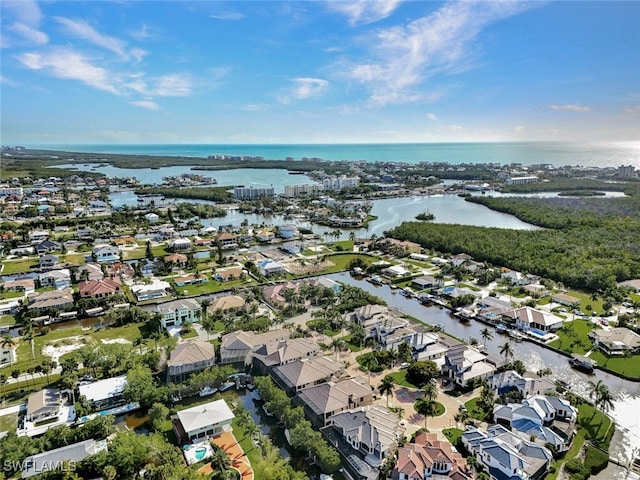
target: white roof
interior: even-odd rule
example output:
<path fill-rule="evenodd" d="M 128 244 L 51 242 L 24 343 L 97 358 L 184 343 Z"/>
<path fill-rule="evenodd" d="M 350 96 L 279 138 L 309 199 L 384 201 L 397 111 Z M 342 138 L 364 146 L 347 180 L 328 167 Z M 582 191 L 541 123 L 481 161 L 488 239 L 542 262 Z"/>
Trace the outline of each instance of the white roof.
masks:
<path fill-rule="evenodd" d="M 221 399 L 201 405 L 193 407 L 177 412 L 177 415 L 185 431 L 189 432 L 202 429 L 206 427 L 230 421 L 234 418 L 234 414 L 224 400 Z"/>
<path fill-rule="evenodd" d="M 91 402 L 95 402 L 115 397 L 119 395 L 123 392 L 127 382 L 126 375 L 121 375 L 123 376 L 114 377 L 90 383 L 90 384 L 79 386 L 79 394 L 84 396 Z"/>

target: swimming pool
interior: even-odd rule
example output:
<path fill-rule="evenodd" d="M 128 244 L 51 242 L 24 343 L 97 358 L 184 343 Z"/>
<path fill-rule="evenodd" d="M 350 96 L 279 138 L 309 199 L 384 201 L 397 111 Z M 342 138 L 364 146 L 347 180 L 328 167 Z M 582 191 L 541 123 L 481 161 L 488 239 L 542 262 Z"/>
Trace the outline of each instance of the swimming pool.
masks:
<path fill-rule="evenodd" d="M 195 458 L 199 461 L 203 459 L 206 456 L 207 452 L 208 449 L 205 447 L 200 447 L 196 449 L 194 454 Z"/>

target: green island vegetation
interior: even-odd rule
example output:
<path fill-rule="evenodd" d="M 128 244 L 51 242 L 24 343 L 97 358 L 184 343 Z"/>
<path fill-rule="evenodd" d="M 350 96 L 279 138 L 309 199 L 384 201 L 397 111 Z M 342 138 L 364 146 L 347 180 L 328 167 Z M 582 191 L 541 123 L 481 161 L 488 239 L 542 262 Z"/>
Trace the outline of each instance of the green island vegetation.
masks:
<path fill-rule="evenodd" d="M 576 288 L 584 288 L 594 291 L 615 288 L 617 282 L 640 276 L 640 252 L 637 247 L 640 236 L 640 197 L 606 198 L 500 198 L 474 196 L 465 199 L 495 210 L 511 214 L 524 221 L 543 228 L 538 230 L 520 230 L 415 222 L 405 222 L 385 233 L 395 238 L 417 242 L 424 248 L 452 254 L 467 253 L 476 260 L 536 274 Z"/>
<path fill-rule="evenodd" d="M 227 213 L 225 209 L 217 207 L 213 205 L 205 204 L 195 204 L 186 202 L 182 202 L 175 205 L 172 209 L 177 217 L 182 218 L 197 217 L 203 219 L 218 217 L 224 217 Z"/>
<path fill-rule="evenodd" d="M 582 190 L 591 191 L 604 191 L 623 192 L 628 195 L 637 195 L 640 191 L 640 182 L 632 179 L 625 179 L 625 182 L 618 182 L 614 183 L 603 180 L 569 177 L 557 177 L 542 182 L 514 185 L 505 185 L 501 187 L 501 191 L 505 193 L 528 193 L 568 191 L 578 191 Z"/>
<path fill-rule="evenodd" d="M 431 213 L 427 212 L 422 212 L 415 216 L 416 221 L 417 220 L 424 221 L 431 221 L 435 219 L 435 215 Z"/>
<path fill-rule="evenodd" d="M 200 187 L 194 187 L 184 188 L 160 186 L 154 187 L 147 187 L 134 190 L 136 195 L 149 195 L 147 194 L 163 195 L 169 198 L 175 198 L 196 199 L 224 203 L 229 203 L 234 201 L 233 195 L 229 190 L 233 188 L 232 186 Z"/>
<path fill-rule="evenodd" d="M 558 193 L 558 196 L 574 196 L 572 197 L 580 196 L 584 197 L 595 196 L 604 196 L 607 194 L 601 191 L 585 190 L 573 190 L 571 191 L 562 191 Z"/>

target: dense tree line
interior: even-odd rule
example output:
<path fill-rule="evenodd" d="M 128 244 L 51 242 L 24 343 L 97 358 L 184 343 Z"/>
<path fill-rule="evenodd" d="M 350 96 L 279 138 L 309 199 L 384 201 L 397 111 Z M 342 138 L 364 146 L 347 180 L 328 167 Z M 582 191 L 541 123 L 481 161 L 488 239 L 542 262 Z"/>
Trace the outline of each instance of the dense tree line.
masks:
<path fill-rule="evenodd" d="M 466 253 L 472 256 L 475 260 L 508 267 L 519 271 L 535 274 L 561 282 L 568 286 L 601 290 L 613 288 L 618 281 L 640 277 L 640 225 L 635 221 L 611 220 L 600 226 L 579 226 L 562 230 L 547 229 L 531 231 L 417 222 L 406 222 L 386 233 L 395 238 L 416 242 L 425 248 L 453 254 Z"/>
<path fill-rule="evenodd" d="M 511 185 L 506 185 L 501 188 L 502 192 L 515 193 L 530 193 L 541 192 L 574 191 L 588 190 L 597 191 L 609 191 L 624 192 L 628 195 L 636 195 L 640 193 L 640 183 L 631 179 L 624 179 L 627 181 L 613 183 L 604 179 L 596 179 L 565 177 L 554 177 L 547 181 L 527 184 Z"/>

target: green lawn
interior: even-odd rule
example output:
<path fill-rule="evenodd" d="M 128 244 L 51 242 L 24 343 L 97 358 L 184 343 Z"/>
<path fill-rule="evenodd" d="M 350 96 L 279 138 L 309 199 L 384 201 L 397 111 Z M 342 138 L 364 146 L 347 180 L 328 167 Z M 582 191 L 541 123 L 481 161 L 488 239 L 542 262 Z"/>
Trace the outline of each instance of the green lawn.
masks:
<path fill-rule="evenodd" d="M 15 325 L 16 321 L 14 316 L 12 315 L 4 315 L 0 316 L 0 326 L 11 326 Z"/>
<path fill-rule="evenodd" d="M 2 263 L 3 267 L 2 272 L 3 275 L 8 275 L 18 273 L 24 273 L 29 272 L 32 268 L 36 268 L 39 266 L 37 258 L 30 258 L 24 259 L 20 259 L 10 260 L 6 260 Z"/>
<path fill-rule="evenodd" d="M 455 446 L 461 436 L 464 432 L 464 430 L 457 428 L 447 428 L 449 429 L 444 429 L 442 432 L 449 441 L 451 444 Z"/>
<path fill-rule="evenodd" d="M 0 295 L 0 300 L 2 300 L 14 298 L 20 298 L 24 296 L 24 292 L 8 290 L 9 291 L 3 291 Z"/>
<path fill-rule="evenodd" d="M 479 400 L 480 402 L 480 397 L 474 397 L 465 403 L 469 417 L 482 421 L 486 421 L 487 415 L 478 405 Z"/>
<path fill-rule="evenodd" d="M 340 330 L 333 330 L 329 328 L 325 329 L 324 329 L 322 333 L 327 336 L 332 337 L 336 336 L 337 335 L 342 331 Z M 307 322 L 306 321 L 306 326 L 311 329 L 315 329 L 316 326 L 318 322 L 318 320 L 311 320 Z"/>
<path fill-rule="evenodd" d="M 195 296 L 218 292 L 224 290 L 230 290 L 234 288 L 241 288 L 253 282 L 250 276 L 244 279 L 240 279 L 223 282 L 209 279 L 207 283 L 189 285 L 178 287 L 172 282 L 172 284 L 180 296 Z"/>
<path fill-rule="evenodd" d="M 570 450 L 565 453 L 562 458 L 557 461 L 557 467 L 555 472 L 547 476 L 547 480 L 556 480 L 561 470 L 561 466 L 568 460 L 577 457 L 586 440 L 590 440 L 603 449 L 608 450 L 610 441 L 614 431 L 611 427 L 611 420 L 605 415 L 598 411 L 594 412 L 594 407 L 588 404 L 580 404 L 578 408 L 577 432 Z"/>
<path fill-rule="evenodd" d="M 350 253 L 337 253 L 326 258 L 331 261 L 334 265 L 330 267 L 323 269 L 321 273 L 323 274 L 340 272 L 348 269 L 348 265 L 353 259 L 358 257 L 361 258 L 368 264 L 372 263 L 377 258 L 368 254 Z"/>
<path fill-rule="evenodd" d="M 0 432 L 13 431 L 17 428 L 18 414 L 16 413 L 14 414 L 5 415 L 0 417 Z"/>
<path fill-rule="evenodd" d="M 0 370 L 4 375 L 10 375 L 11 371 L 16 368 L 24 372 L 29 368 L 34 367 L 42 362 L 43 356 L 41 353 L 42 348 L 49 344 L 69 344 L 73 341 L 71 337 L 79 337 L 77 341 L 84 344 L 105 339 L 116 339 L 120 338 L 128 340 L 132 342 L 140 337 L 140 324 L 132 324 L 121 327 L 110 327 L 95 331 L 84 330 L 80 327 L 76 327 L 57 330 L 52 330 L 44 336 L 38 335 L 34 337 L 34 359 L 31 355 L 31 348 L 29 342 L 19 342 L 17 351 L 18 361 L 11 366 L 6 366 Z"/>
<path fill-rule="evenodd" d="M 85 260 L 87 252 L 83 253 L 81 252 L 79 253 L 72 253 L 60 256 L 60 261 L 69 263 L 73 265 L 83 265 L 87 262 Z"/>
<path fill-rule="evenodd" d="M 357 344 L 351 343 L 351 335 L 347 335 L 342 339 L 347 343 L 347 347 L 349 348 L 351 352 L 357 352 L 362 351 L 363 347 Z"/>
<path fill-rule="evenodd" d="M 593 350 L 590 356 L 592 360 L 596 361 L 599 365 L 620 373 L 633 377 L 640 378 L 640 355 L 635 355 L 628 357 L 608 357 L 599 350 Z"/>
<path fill-rule="evenodd" d="M 603 312 L 603 300 L 600 298 L 594 301 L 591 298 L 591 293 L 589 293 L 577 290 L 570 290 L 566 293 L 569 295 L 581 299 L 580 304 L 578 308 L 585 314 L 591 313 L 585 309 L 585 305 L 592 305 L 592 310 L 599 312 Z M 568 311 L 572 309 L 567 308 Z"/>
<path fill-rule="evenodd" d="M 591 322 L 579 319 L 577 319 L 571 322 L 565 323 L 564 327 L 555 332 L 559 338 L 549 344 L 553 347 L 564 351 L 568 353 L 576 353 L 583 354 L 592 349 L 593 345 L 591 341 L 588 337 L 588 333 L 594 329 L 594 326 Z"/>
<path fill-rule="evenodd" d="M 407 370 L 399 370 L 388 375 L 393 378 L 394 383 L 401 386 L 412 388 L 418 388 L 417 386 L 413 384 L 406 380 L 406 378 Z"/>
<path fill-rule="evenodd" d="M 188 332 L 186 333 L 180 332 L 180 337 L 183 339 L 193 338 L 198 337 L 198 333 L 193 328 Z"/>

